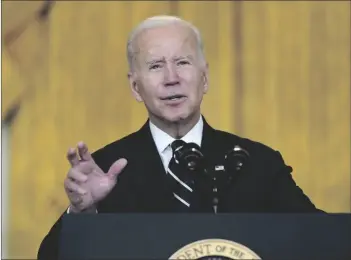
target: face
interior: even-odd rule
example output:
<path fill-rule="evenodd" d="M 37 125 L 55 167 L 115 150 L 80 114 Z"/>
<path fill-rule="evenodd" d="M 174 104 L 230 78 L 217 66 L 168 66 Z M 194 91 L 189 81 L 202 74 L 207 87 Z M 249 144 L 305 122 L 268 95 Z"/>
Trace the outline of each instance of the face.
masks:
<path fill-rule="evenodd" d="M 144 102 L 149 114 L 150 120 L 162 120 L 170 123 L 174 123 L 191 118 L 197 118 L 200 114 L 200 107 L 203 96 L 208 91 L 207 65 L 199 52 L 196 37 L 190 29 L 181 25 L 174 24 L 156 28 L 149 29 L 142 32 L 137 38 L 134 44 L 135 55 L 133 70 L 129 75 L 129 79 L 133 94 L 139 102 Z"/>

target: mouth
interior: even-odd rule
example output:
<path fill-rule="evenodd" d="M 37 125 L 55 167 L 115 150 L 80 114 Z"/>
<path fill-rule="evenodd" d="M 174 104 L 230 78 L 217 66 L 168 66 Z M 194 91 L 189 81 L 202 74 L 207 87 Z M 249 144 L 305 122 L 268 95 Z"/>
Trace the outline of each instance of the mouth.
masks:
<path fill-rule="evenodd" d="M 166 96 L 168 97 L 161 98 L 161 100 L 166 101 L 174 101 L 179 100 L 187 97 L 184 95 L 172 95 L 170 96 Z"/>
<path fill-rule="evenodd" d="M 172 96 L 168 96 L 160 99 L 167 105 L 173 106 L 177 106 L 179 105 L 188 98 L 184 95 L 170 95 Z"/>

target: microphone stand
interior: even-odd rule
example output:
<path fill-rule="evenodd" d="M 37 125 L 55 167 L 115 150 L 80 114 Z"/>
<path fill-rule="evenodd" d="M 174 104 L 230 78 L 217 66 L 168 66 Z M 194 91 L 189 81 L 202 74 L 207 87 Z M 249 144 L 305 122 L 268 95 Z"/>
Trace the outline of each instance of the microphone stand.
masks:
<path fill-rule="evenodd" d="M 215 165 L 214 170 L 210 170 L 211 185 L 212 191 L 211 201 L 213 210 L 216 215 L 219 211 L 220 195 L 227 192 L 230 188 L 234 181 L 237 177 L 237 175 L 241 173 L 248 160 L 250 156 L 248 152 L 236 144 L 235 147 L 224 155 L 224 160 L 222 165 Z"/>
<path fill-rule="evenodd" d="M 225 174 L 224 166 L 222 165 L 217 165 L 219 166 L 215 166 L 214 170 L 210 171 L 211 185 L 211 202 L 212 208 L 214 213 L 217 214 L 219 210 L 220 196 L 220 190 L 224 187 L 221 187 L 223 183 L 222 177 L 226 177 L 222 175 Z"/>
<path fill-rule="evenodd" d="M 214 213 L 217 214 L 218 210 L 219 199 L 217 195 L 217 191 L 218 191 L 217 187 L 214 187 L 213 190 L 214 195 L 213 196 L 213 201 L 212 199 Z M 214 181 L 216 181 L 216 178 L 214 178 Z"/>

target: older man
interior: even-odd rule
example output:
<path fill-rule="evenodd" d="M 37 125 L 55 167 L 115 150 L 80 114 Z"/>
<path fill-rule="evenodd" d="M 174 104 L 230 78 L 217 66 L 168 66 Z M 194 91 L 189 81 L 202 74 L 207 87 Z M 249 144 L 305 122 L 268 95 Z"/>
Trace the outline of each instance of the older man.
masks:
<path fill-rule="evenodd" d="M 187 199 L 192 190 L 178 174 L 170 170 L 170 165 L 173 159 L 173 145 L 175 140 L 181 140 L 187 143 L 194 143 L 199 146 L 209 165 L 215 165 L 225 153 L 237 145 L 249 153 L 250 169 L 242 174 L 229 189 L 222 201 L 220 212 L 315 212 L 319 211 L 295 183 L 291 175 L 291 167 L 286 166 L 279 153 L 259 143 L 244 139 L 232 134 L 213 129 L 202 116 L 200 108 L 203 96 L 208 90 L 208 67 L 203 53 L 201 36 L 198 30 L 187 22 L 175 17 L 157 16 L 143 21 L 130 35 L 127 48 L 130 71 L 128 75 L 131 89 L 136 100 L 145 104 L 149 118 L 140 130 L 104 147 L 91 155 L 85 143 L 80 142 L 76 149 L 71 148 L 66 156 L 72 166 L 65 181 L 65 188 L 70 204 L 65 214 L 112 212 L 176 212 L 194 208 L 193 212 L 203 212 L 209 210 L 202 204 L 192 205 Z M 38 255 L 39 259 L 54 258 L 57 252 L 57 241 L 61 222 L 60 218 L 42 242 Z M 180 183 L 184 192 L 177 193 L 169 182 L 171 181 Z M 206 197 L 206 193 L 199 196 Z"/>

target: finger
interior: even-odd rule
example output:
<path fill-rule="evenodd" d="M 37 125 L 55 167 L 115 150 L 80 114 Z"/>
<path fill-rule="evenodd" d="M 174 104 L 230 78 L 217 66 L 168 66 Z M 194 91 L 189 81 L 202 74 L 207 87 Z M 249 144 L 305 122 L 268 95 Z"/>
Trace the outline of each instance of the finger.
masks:
<path fill-rule="evenodd" d="M 122 159 L 117 160 L 110 168 L 107 174 L 111 179 L 115 178 L 120 174 L 127 164 L 127 160 L 124 158 L 120 158 Z"/>
<path fill-rule="evenodd" d="M 78 150 L 79 156 L 80 156 L 82 160 L 87 161 L 93 161 L 93 159 L 88 149 L 87 145 L 83 142 L 79 142 L 77 146 L 78 146 Z"/>
<path fill-rule="evenodd" d="M 76 166 L 75 169 L 80 172 L 84 174 L 89 174 L 93 172 L 98 166 L 92 161 L 80 161 L 79 165 Z"/>
<path fill-rule="evenodd" d="M 83 173 L 76 169 L 72 168 L 68 173 L 67 177 L 71 179 L 72 181 L 77 182 L 83 183 L 87 181 L 88 177 Z"/>
<path fill-rule="evenodd" d="M 72 167 L 77 166 L 79 163 L 79 159 L 75 149 L 74 148 L 70 148 L 67 153 L 67 158 L 70 163 Z"/>
<path fill-rule="evenodd" d="M 74 182 L 70 179 L 66 179 L 65 182 L 65 188 L 67 192 L 75 194 L 84 195 L 86 194 L 86 191 L 82 188 L 76 183 Z"/>

